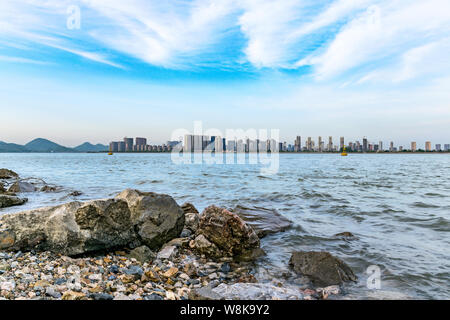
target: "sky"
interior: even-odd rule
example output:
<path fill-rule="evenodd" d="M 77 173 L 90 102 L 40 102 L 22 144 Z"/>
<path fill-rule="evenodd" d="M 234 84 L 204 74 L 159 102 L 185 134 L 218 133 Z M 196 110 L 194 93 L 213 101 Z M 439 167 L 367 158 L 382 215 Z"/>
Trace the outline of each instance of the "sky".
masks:
<path fill-rule="evenodd" d="M 408 147 L 411 141 L 417 141 L 419 147 L 429 140 L 433 143 L 450 144 L 450 1 L 446 0 L 221 0 L 168 1 L 138 0 L 0 0 L 0 141 L 23 144 L 39 136 L 67 146 L 74 146 L 86 141 L 101 143 L 139 136 L 147 137 L 152 144 L 168 141 L 173 131 L 182 128 L 193 131 L 194 121 L 202 121 L 204 129 L 279 129 L 282 141 L 293 142 L 297 135 L 315 138 L 333 136 L 336 142 L 341 135 L 348 141 L 362 140 L 365 135 L 370 142 L 391 141 Z"/>

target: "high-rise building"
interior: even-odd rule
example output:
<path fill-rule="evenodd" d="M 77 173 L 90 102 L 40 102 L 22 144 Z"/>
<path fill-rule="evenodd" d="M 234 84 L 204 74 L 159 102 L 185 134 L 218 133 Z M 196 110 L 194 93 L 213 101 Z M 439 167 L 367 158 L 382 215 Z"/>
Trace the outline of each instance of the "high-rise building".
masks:
<path fill-rule="evenodd" d="M 128 152 L 133 151 L 133 140 L 134 140 L 133 138 L 129 138 L 125 137 L 124 139 L 125 147 L 125 151 Z"/>
<path fill-rule="evenodd" d="M 411 150 L 412 152 L 416 152 L 417 148 L 417 143 L 415 142 L 411 142 Z"/>
<path fill-rule="evenodd" d="M 323 146 L 322 148 L 323 144 L 322 138 L 320 135 L 318 138 L 318 151 L 321 152 L 323 151 Z"/>
<path fill-rule="evenodd" d="M 214 137 L 214 149 L 216 153 L 220 153 L 224 151 L 224 146 L 223 141 L 221 137 Z"/>
<path fill-rule="evenodd" d="M 431 149 L 431 143 L 430 141 L 426 141 L 425 144 L 425 151 L 429 152 L 433 151 Z"/>
<path fill-rule="evenodd" d="M 297 136 L 295 142 L 294 151 L 296 152 L 300 152 L 301 150 L 301 136 Z"/>
<path fill-rule="evenodd" d="M 390 142 L 390 146 L 389 150 L 390 152 L 394 152 L 395 151 L 394 148 L 395 150 L 394 146 L 394 142 L 392 141 Z"/>
<path fill-rule="evenodd" d="M 307 151 L 312 151 L 313 145 L 312 139 L 313 138 L 309 137 L 307 139 Z"/>
<path fill-rule="evenodd" d="M 383 146 L 383 142 L 381 141 L 379 141 L 379 149 L 378 147 L 379 151 L 384 151 Z"/>
<path fill-rule="evenodd" d="M 345 144 L 344 137 L 340 137 L 340 149 L 342 150 L 343 149 Z"/>
<path fill-rule="evenodd" d="M 448 151 L 446 152 L 450 151 L 450 144 L 444 144 L 444 151 Z"/>
<path fill-rule="evenodd" d="M 435 146 L 435 150 L 439 152 L 441 151 L 441 144 L 436 144 Z"/>
<path fill-rule="evenodd" d="M 192 135 L 185 135 L 184 138 L 184 145 L 183 152 L 189 153 L 194 152 L 193 146 L 194 136 Z"/>
<path fill-rule="evenodd" d="M 134 151 L 146 151 L 147 140 L 148 139 L 144 138 L 137 137 L 135 140 L 135 144 Z"/>
<path fill-rule="evenodd" d="M 327 148 L 329 152 L 333 151 L 333 145 L 332 136 L 329 136 L 329 139 Z"/>
<path fill-rule="evenodd" d="M 227 146 L 226 148 L 227 152 L 235 152 L 236 150 L 236 141 L 234 140 L 228 140 L 227 142 Z"/>
<path fill-rule="evenodd" d="M 368 141 L 366 137 L 364 137 L 363 140 L 363 152 L 365 152 L 369 151 L 368 146 Z"/>
<path fill-rule="evenodd" d="M 117 152 L 119 151 L 118 147 L 119 143 L 117 142 L 110 142 L 109 151 L 112 152 Z"/>
<path fill-rule="evenodd" d="M 125 152 L 126 150 L 125 142 L 123 141 L 119 141 L 118 144 L 118 152 Z"/>

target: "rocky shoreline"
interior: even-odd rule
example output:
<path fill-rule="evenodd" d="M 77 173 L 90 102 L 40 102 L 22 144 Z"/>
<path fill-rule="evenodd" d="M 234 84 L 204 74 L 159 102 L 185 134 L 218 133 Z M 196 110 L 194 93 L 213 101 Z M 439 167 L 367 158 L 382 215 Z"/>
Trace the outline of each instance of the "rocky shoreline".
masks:
<path fill-rule="evenodd" d="M 275 279 L 271 282 L 259 283 L 255 277 L 255 260 L 265 253 L 260 247 L 260 239 L 268 234 L 286 230 L 292 223 L 276 212 L 261 208 L 238 207 L 232 211 L 214 206 L 207 207 L 201 214 L 192 204 L 187 203 L 179 206 L 171 196 L 128 189 L 111 199 L 103 199 L 84 202 L 74 201 L 61 205 L 7 214 L 0 216 L 0 299 L 17 300 L 31 299 L 72 300 L 133 300 L 242 299 L 255 300 L 264 299 L 301 300 L 326 299 L 341 292 L 340 285 L 357 279 L 352 270 L 342 261 L 326 252 L 294 252 L 286 268 L 311 280 L 311 287 L 284 287 Z M 0 197 L 19 197 L 10 190 L 21 181 L 16 173 L 0 168 Z M 33 192 L 39 189 L 32 182 L 27 184 L 16 193 Z M 3 188 L 7 183 L 10 189 Z"/>

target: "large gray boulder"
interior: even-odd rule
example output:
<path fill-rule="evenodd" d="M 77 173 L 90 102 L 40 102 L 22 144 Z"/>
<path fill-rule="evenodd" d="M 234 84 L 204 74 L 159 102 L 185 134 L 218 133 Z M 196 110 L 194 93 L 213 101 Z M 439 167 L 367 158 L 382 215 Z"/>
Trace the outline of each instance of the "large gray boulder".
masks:
<path fill-rule="evenodd" d="M 254 229 L 258 236 L 261 238 L 269 234 L 285 231 L 292 226 L 292 222 L 288 219 L 283 216 L 276 210 L 272 209 L 268 209 L 260 207 L 255 207 L 251 208 L 238 205 L 231 211 L 236 214 L 241 218 L 249 225 Z"/>
<path fill-rule="evenodd" d="M 170 196 L 165 195 L 145 193 L 135 190 L 126 190 L 114 199 L 97 200 L 85 202 L 70 202 L 62 205 L 26 211 L 0 216 L 0 239 L 3 239 L 2 249 L 19 250 L 46 250 L 67 255 L 72 255 L 118 247 L 130 246 L 135 247 L 143 244 L 155 247 L 175 238 L 182 228 L 183 213 Z"/>
<path fill-rule="evenodd" d="M 237 215 L 225 209 L 214 206 L 208 206 L 203 212 L 199 222 L 199 226 L 197 231 L 198 235 L 202 235 L 210 242 L 220 249 L 223 255 L 234 256 L 246 255 L 250 252 L 260 248 L 260 241 L 254 230 L 248 225 Z"/>
<path fill-rule="evenodd" d="M 179 237 L 183 229 L 185 221 L 185 217 L 183 211 L 172 197 L 168 195 L 149 192 L 143 192 L 132 189 L 127 189 L 120 193 L 116 198 L 127 202 L 131 212 L 131 218 L 140 241 L 152 250 L 160 248 L 164 244 L 172 239 Z"/>
<path fill-rule="evenodd" d="M 312 251 L 308 252 L 301 251 L 293 253 L 289 262 L 290 266 L 298 273 L 309 277 L 316 286 L 324 286 L 339 285 L 345 282 L 352 281 L 356 281 L 357 279 L 352 270 L 345 262 L 333 256 L 328 252 L 316 252 Z"/>
<path fill-rule="evenodd" d="M 16 196 L 4 194 L 0 194 L 0 208 L 4 208 L 14 206 L 22 205 L 28 201 L 28 199 L 26 198 L 20 198 Z"/>

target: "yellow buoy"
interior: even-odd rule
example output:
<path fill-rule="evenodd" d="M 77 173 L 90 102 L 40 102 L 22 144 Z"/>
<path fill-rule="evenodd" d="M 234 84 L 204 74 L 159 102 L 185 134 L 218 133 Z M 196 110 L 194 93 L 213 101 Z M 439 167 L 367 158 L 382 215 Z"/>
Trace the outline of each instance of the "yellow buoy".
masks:
<path fill-rule="evenodd" d="M 113 153 L 111 152 L 109 152 L 108 155 L 113 155 Z"/>
<path fill-rule="evenodd" d="M 344 146 L 342 151 L 341 156 L 347 156 L 348 155 L 346 151 L 346 147 Z"/>

